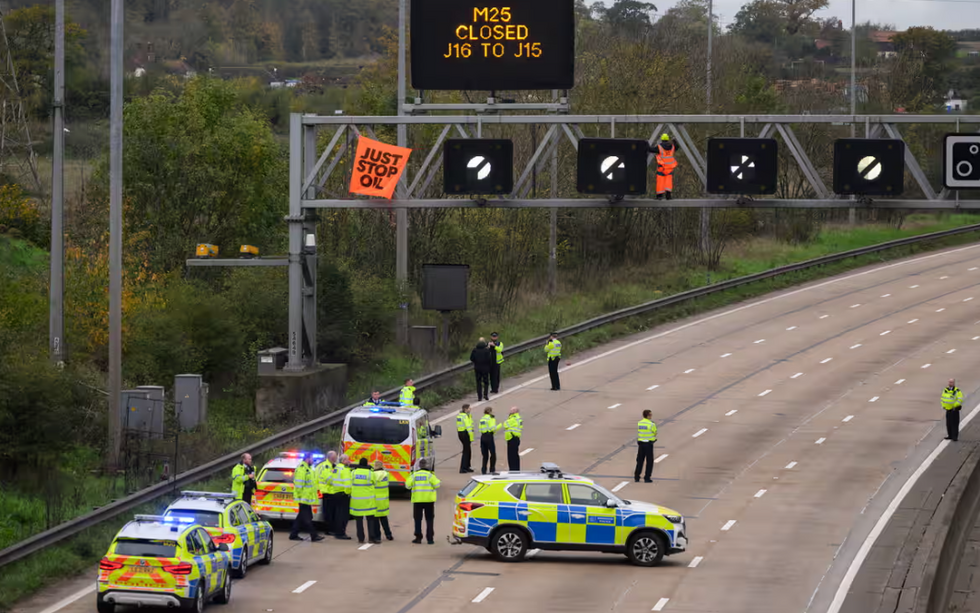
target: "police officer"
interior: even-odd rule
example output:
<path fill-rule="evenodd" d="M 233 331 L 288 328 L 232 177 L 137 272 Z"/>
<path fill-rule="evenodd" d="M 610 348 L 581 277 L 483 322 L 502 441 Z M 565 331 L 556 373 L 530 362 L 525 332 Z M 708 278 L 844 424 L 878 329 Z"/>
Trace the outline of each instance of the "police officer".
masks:
<path fill-rule="evenodd" d="M 479 423 L 479 427 L 481 435 L 481 440 L 480 445 L 482 457 L 482 474 L 487 474 L 488 459 L 491 473 L 496 472 L 496 453 L 495 448 L 494 433 L 502 427 L 501 425 L 496 423 L 492 407 L 486 407 Z"/>
<path fill-rule="evenodd" d="M 242 454 L 240 463 L 236 464 L 233 469 L 231 477 L 232 483 L 232 490 L 237 500 L 242 500 L 250 505 L 255 487 L 255 483 L 254 468 L 252 464 L 252 458 L 249 453 Z"/>
<path fill-rule="evenodd" d="M 472 417 L 470 415 L 470 404 L 463 404 L 460 411 L 456 417 L 456 422 L 459 440 L 462 446 L 461 462 L 459 471 L 461 474 L 474 472 L 471 466 L 471 445 L 474 438 Z"/>
<path fill-rule="evenodd" d="M 380 530 L 377 528 L 383 529 L 387 540 L 392 541 L 393 537 L 389 524 L 388 518 L 390 506 L 389 474 L 384 468 L 384 463 L 380 460 L 375 460 L 374 465 L 373 480 L 375 487 L 375 516 L 379 525 L 376 529 L 377 538 L 377 542 L 380 542 Z"/>
<path fill-rule="evenodd" d="M 945 417 L 947 433 L 946 440 L 957 441 L 959 433 L 960 413 L 963 396 L 961 390 L 955 386 L 955 379 L 949 379 L 948 385 L 943 391 L 941 398 L 942 407 L 945 411 Z"/>
<path fill-rule="evenodd" d="M 309 532 L 310 540 L 314 542 L 323 540 L 323 536 L 317 533 L 312 521 L 312 507 L 317 504 L 316 486 L 313 471 L 310 465 L 312 454 L 306 451 L 294 472 L 293 485 L 293 496 L 298 505 L 298 513 L 293 523 L 289 540 L 304 540 L 299 536 L 299 532 Z"/>
<path fill-rule="evenodd" d="M 345 540 L 350 540 L 350 536 L 346 534 L 347 525 L 350 519 L 351 485 L 351 472 L 349 468 L 349 459 L 346 454 L 340 456 L 331 476 L 331 483 L 334 495 L 334 522 L 332 531 L 336 539 Z"/>
<path fill-rule="evenodd" d="M 373 472 L 369 466 L 367 458 L 361 457 L 357 467 L 351 472 L 351 485 L 350 514 L 355 519 L 358 543 L 365 544 L 364 518 L 367 518 L 367 527 L 368 539 L 373 543 L 380 543 L 380 538 L 376 531 L 377 518 L 375 516 L 375 486 Z"/>
<path fill-rule="evenodd" d="M 636 465 L 634 473 L 635 482 L 639 482 L 640 478 L 640 474 L 646 461 L 646 468 L 644 476 L 644 481 L 648 483 L 652 483 L 652 474 L 654 462 L 654 445 L 657 435 L 657 426 L 650 418 L 652 414 L 652 410 L 644 410 L 642 414 L 642 418 L 638 423 L 638 432 Z"/>
<path fill-rule="evenodd" d="M 499 336 L 497 332 L 493 332 L 490 338 L 490 342 L 488 346 L 493 352 L 494 361 L 491 363 L 490 376 L 490 393 L 499 394 L 501 367 L 504 360 L 503 351 L 504 347 L 503 343 L 499 340 Z"/>
<path fill-rule="evenodd" d="M 561 358 L 561 342 L 558 340 L 556 332 L 551 332 L 549 341 L 545 347 L 548 363 L 548 369 L 552 386 L 551 391 L 560 391 L 560 381 L 558 372 L 558 368 Z"/>
<path fill-rule="evenodd" d="M 368 407 L 377 406 L 382 402 L 379 391 L 376 390 L 372 392 L 371 396 L 362 406 Z"/>
<path fill-rule="evenodd" d="M 426 524 L 426 538 L 428 544 L 434 545 L 434 506 L 437 499 L 437 490 L 442 482 L 431 471 L 431 459 L 423 458 L 420 462 L 420 469 L 411 474 L 406 481 L 406 488 L 412 491 L 411 497 L 415 524 L 415 538 L 412 542 L 416 544 L 421 544 L 422 538 L 422 521 L 424 516 Z"/>
<path fill-rule="evenodd" d="M 415 393 L 416 389 L 414 385 L 414 381 L 410 378 L 405 379 L 404 386 L 400 391 L 399 403 L 405 405 L 411 405 L 416 404 L 415 397 Z"/>
<path fill-rule="evenodd" d="M 520 447 L 523 425 L 521 416 L 517 407 L 511 407 L 508 418 L 504 424 L 505 434 L 505 438 L 507 446 L 508 470 L 515 472 L 520 471 Z"/>
<path fill-rule="evenodd" d="M 316 466 L 315 471 L 316 480 L 318 488 L 321 494 L 322 504 L 322 513 L 323 523 L 326 528 L 325 534 L 329 535 L 333 535 L 333 530 L 335 506 L 332 502 L 334 495 L 330 485 L 330 479 L 337 459 L 337 455 L 335 451 L 329 451 L 326 455 L 325 460 Z"/>

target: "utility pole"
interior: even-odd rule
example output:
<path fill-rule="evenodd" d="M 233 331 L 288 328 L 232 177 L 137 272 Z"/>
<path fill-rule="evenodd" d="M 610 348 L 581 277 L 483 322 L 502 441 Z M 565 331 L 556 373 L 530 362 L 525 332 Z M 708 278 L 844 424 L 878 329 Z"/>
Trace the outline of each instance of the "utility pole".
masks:
<path fill-rule="evenodd" d="M 852 119 L 850 129 L 852 139 L 856 134 L 856 109 L 857 101 L 856 78 L 856 0 L 852 0 L 852 24 L 851 47 L 851 94 L 850 98 Z M 856 207 L 849 207 L 849 225 L 855 225 L 856 221 Z"/>
<path fill-rule="evenodd" d="M 548 295 L 553 298 L 557 292 L 557 208 L 551 208 L 549 218 L 549 249 L 548 272 Z M 558 196 L 558 147 L 553 148 L 551 163 L 551 198 L 555 200 Z M 552 101 L 557 103 L 559 94 L 558 90 L 553 90 L 552 95 Z"/>
<path fill-rule="evenodd" d="M 708 27 L 707 50 L 706 90 L 706 104 L 707 108 L 706 113 L 710 114 L 712 101 L 712 53 L 713 31 L 713 0 L 709 0 L 708 5 Z"/>
<path fill-rule="evenodd" d="M 123 169 L 122 158 L 123 136 L 123 27 L 124 21 L 123 0 L 111 0 L 111 42 L 110 65 L 111 80 L 110 123 L 110 226 L 109 253 L 109 398 L 109 443 L 107 464 L 110 469 L 117 469 L 121 443 L 121 358 L 122 336 L 121 324 L 122 310 L 122 235 L 123 231 L 122 206 Z"/>
<path fill-rule="evenodd" d="M 54 120 L 52 177 L 50 271 L 49 290 L 49 343 L 50 357 L 55 364 L 63 364 L 65 358 L 64 345 L 64 196 L 63 170 L 64 152 L 65 32 L 65 7 L 64 0 L 55 0 L 55 35 L 53 116 Z"/>
<path fill-rule="evenodd" d="M 399 207 L 396 211 L 396 281 L 399 297 L 399 308 L 396 320 L 396 339 L 399 345 L 408 345 L 408 209 Z M 399 0 L 398 53 L 397 116 L 405 115 L 403 107 L 406 96 L 406 25 L 407 0 Z M 399 123 L 397 127 L 397 146 L 407 147 L 407 125 Z"/>

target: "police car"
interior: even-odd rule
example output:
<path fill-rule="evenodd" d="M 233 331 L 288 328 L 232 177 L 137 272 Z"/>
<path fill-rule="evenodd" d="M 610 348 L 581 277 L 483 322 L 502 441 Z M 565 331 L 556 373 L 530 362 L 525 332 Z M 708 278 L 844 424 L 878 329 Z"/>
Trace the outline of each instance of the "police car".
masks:
<path fill-rule="evenodd" d="M 227 545 L 230 549 L 232 560 L 232 573 L 237 578 L 244 578 L 250 565 L 255 563 L 270 564 L 273 556 L 273 530 L 269 523 L 261 519 L 247 503 L 235 499 L 234 493 L 218 493 L 191 491 L 182 491 L 180 499 L 170 505 L 164 513 L 165 517 L 189 518 L 195 523 L 204 527 L 215 543 Z"/>
<path fill-rule="evenodd" d="M 253 497 L 252 507 L 262 519 L 269 521 L 278 520 L 294 520 L 298 512 L 298 505 L 293 498 L 293 478 L 295 470 L 302 460 L 304 453 L 299 451 L 280 452 L 277 457 L 265 464 L 259 472 L 256 481 L 256 487 Z M 313 509 L 313 521 L 323 522 L 322 505 L 318 504 Z M 313 454 L 313 468 L 326 457 L 322 454 Z M 323 495 L 317 490 L 319 499 Z"/>
<path fill-rule="evenodd" d="M 455 543 L 469 543 L 487 548 L 497 559 L 507 562 L 521 561 L 530 547 L 545 550 L 569 550 L 624 554 L 633 563 L 640 566 L 656 566 L 664 556 L 685 551 L 688 540 L 685 521 L 680 513 L 655 504 L 622 499 L 585 477 L 563 474 L 556 464 L 543 463 L 540 473 L 520 472 L 475 476 L 457 496 L 453 528 Z"/>
<path fill-rule="evenodd" d="M 227 544 L 216 544 L 204 528 L 189 518 L 148 515 L 138 515 L 119 531 L 99 565 L 97 585 L 97 610 L 101 613 L 114 613 L 116 605 L 175 607 L 200 613 L 209 599 L 224 604 L 229 602 L 231 595 L 231 555 Z"/>
<path fill-rule="evenodd" d="M 367 405 L 353 409 L 346 415 L 341 437 L 343 451 L 354 466 L 364 457 L 372 467 L 375 461 L 381 460 L 389 476 L 390 487 L 403 487 L 411 472 L 418 469 L 422 459 L 428 458 L 435 462 L 434 438 L 441 436 L 441 426 L 429 427 L 428 412 L 418 406 L 389 402 L 382 402 L 375 405 Z"/>

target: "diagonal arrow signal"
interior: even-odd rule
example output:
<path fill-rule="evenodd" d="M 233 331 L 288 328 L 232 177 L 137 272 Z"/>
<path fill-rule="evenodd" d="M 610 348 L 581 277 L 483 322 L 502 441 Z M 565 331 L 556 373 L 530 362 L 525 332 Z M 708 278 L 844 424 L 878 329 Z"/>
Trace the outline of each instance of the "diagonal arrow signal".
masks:
<path fill-rule="evenodd" d="M 749 156 L 742 155 L 740 165 L 731 165 L 731 171 L 735 178 L 741 180 L 744 178 L 744 174 L 747 170 L 756 168 L 754 162 Z"/>
<path fill-rule="evenodd" d="M 600 170 L 603 176 L 610 181 L 614 180 L 614 176 L 613 169 L 625 169 L 625 164 L 619 156 L 608 156 L 602 161 Z"/>
<path fill-rule="evenodd" d="M 489 159 L 482 156 L 475 156 L 468 161 L 467 166 L 468 169 L 475 169 L 477 174 L 477 180 L 483 180 L 487 178 L 491 171 L 491 165 Z"/>

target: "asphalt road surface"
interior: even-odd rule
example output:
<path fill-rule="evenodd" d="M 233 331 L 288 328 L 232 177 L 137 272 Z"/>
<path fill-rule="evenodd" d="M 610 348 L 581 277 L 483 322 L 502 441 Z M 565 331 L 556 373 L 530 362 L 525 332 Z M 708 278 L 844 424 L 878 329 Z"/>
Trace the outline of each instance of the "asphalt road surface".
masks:
<path fill-rule="evenodd" d="M 825 610 L 864 537 L 851 528 L 878 518 L 889 500 L 880 500 L 887 479 L 927 444 L 934 448 L 943 435 L 939 396 L 948 378 L 955 377 L 966 395 L 980 385 L 980 248 L 980 244 L 897 262 L 797 288 L 608 345 L 573 358 L 562 374 L 562 391 L 552 393 L 544 369 L 519 379 L 504 380 L 501 395 L 490 400 L 500 421 L 512 405 L 520 406 L 524 420 L 523 467 L 536 470 L 543 461 L 557 462 L 566 472 L 586 474 L 624 498 L 660 503 L 686 514 L 691 548 L 651 569 L 634 567 L 619 555 L 538 552 L 521 564 L 496 563 L 484 549 L 448 545 L 454 496 L 470 477 L 458 474 L 459 450 L 453 418 L 460 403 L 434 411 L 434 421 L 443 418 L 444 438 L 437 440 L 438 473 L 443 483 L 436 511 L 436 545 L 412 545 L 411 505 L 405 498 L 392 500 L 393 542 L 359 547 L 356 541 L 291 542 L 278 530 L 275 561 L 268 567 L 254 566 L 245 580 L 235 582 L 231 604 L 212 608 L 229 613 L 295 613 L 325 610 L 446 613 L 486 608 L 513 613 L 560 611 L 779 613 Z M 92 577 L 54 588 L 17 611 L 25 613 L 71 613 L 95 610 Z M 636 425 L 643 409 L 651 409 L 659 428 L 653 484 L 633 483 Z M 504 436 L 498 435 L 498 470 L 507 469 Z M 969 397 L 962 415 L 972 410 L 975 400 Z M 474 466 L 479 466 L 479 447 L 474 444 Z M 485 402 L 473 406 L 477 420 Z"/>

